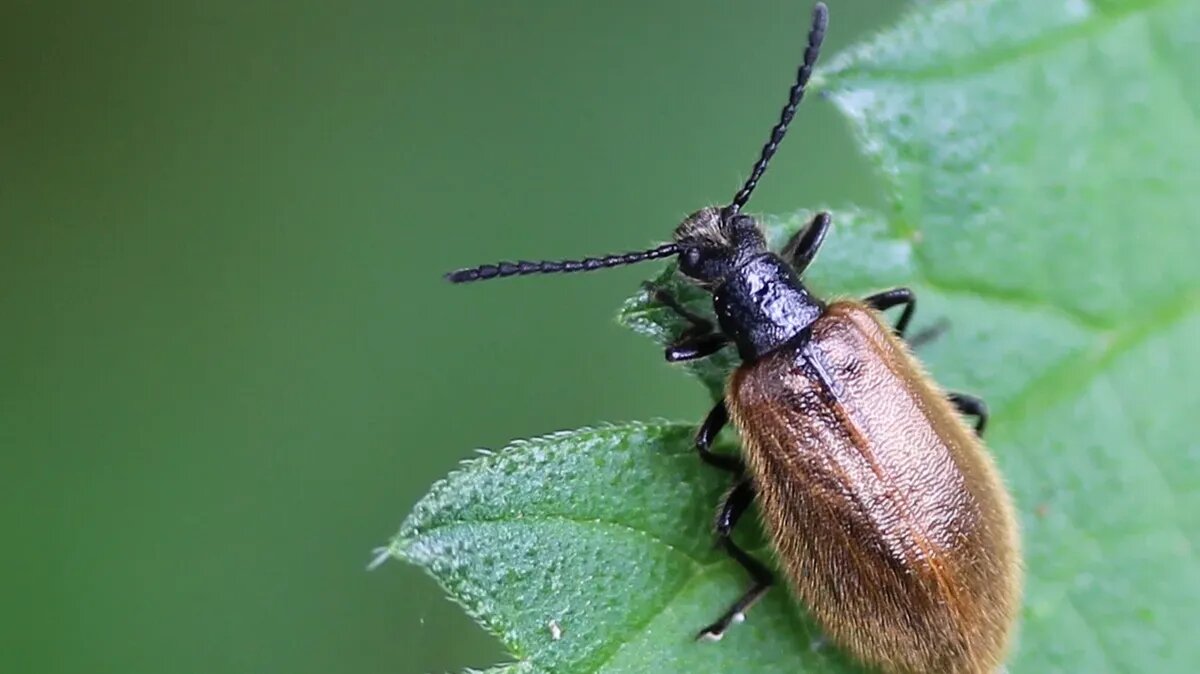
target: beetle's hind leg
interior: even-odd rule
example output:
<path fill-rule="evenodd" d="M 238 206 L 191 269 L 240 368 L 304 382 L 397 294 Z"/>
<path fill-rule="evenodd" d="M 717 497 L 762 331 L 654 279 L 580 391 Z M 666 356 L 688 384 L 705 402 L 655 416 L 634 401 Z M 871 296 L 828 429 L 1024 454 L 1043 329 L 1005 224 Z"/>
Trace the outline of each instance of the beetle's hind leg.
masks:
<path fill-rule="evenodd" d="M 666 348 L 664 352 L 666 360 L 670 362 L 680 362 L 698 359 L 710 356 L 729 344 L 729 339 L 717 330 L 711 321 L 691 311 L 682 305 L 675 296 L 663 289 L 648 283 L 644 286 L 654 300 L 668 308 L 689 323 L 689 327 L 681 334 L 677 340 Z"/>
<path fill-rule="evenodd" d="M 719 542 L 730 556 L 749 573 L 753 580 L 753 584 L 718 620 L 701 630 L 697 635 L 696 639 L 719 640 L 732 624 L 742 622 L 745 618 L 745 613 L 764 595 L 774 582 L 773 574 L 764 564 L 747 553 L 734 543 L 731 536 L 734 527 L 753 501 L 755 494 L 753 483 L 747 478 L 736 484 L 725 498 L 717 518 L 716 531 Z"/>
<path fill-rule="evenodd" d="M 975 417 L 976 421 L 975 426 L 976 434 L 981 437 L 986 427 L 989 415 L 986 403 L 981 399 L 977 397 L 961 393 L 951 393 L 947 396 L 961 414 L 966 416 Z"/>

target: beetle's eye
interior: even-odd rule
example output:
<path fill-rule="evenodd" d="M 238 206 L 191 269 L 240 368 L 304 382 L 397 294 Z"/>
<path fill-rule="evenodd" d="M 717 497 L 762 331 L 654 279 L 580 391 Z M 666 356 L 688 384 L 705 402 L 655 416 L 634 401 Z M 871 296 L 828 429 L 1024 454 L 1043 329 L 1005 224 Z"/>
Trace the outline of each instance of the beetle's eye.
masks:
<path fill-rule="evenodd" d="M 702 254 L 698 247 L 692 247 L 685 250 L 684 253 L 683 260 L 684 266 L 690 269 L 695 269 L 700 265 Z"/>

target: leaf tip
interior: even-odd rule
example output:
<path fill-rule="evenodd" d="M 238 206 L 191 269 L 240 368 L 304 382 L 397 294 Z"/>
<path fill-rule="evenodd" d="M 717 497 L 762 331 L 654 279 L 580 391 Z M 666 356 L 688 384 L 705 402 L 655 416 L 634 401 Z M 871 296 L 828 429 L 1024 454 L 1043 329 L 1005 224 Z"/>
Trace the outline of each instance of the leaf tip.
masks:
<path fill-rule="evenodd" d="M 381 566 L 392 557 L 392 551 L 390 546 L 382 546 L 372 549 L 373 556 L 366 566 L 366 571 L 373 571 Z"/>

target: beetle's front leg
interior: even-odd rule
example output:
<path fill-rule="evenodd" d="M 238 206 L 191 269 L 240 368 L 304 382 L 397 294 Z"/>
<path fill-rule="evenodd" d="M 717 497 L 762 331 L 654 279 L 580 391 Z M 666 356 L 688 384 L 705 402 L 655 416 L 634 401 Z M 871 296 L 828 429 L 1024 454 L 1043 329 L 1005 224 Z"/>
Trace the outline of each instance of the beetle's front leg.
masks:
<path fill-rule="evenodd" d="M 781 256 L 790 263 L 797 274 L 802 274 L 815 257 L 823 242 L 831 223 L 831 215 L 826 212 L 818 212 L 807 226 L 793 235 L 783 248 Z"/>
<path fill-rule="evenodd" d="M 682 333 L 677 340 L 665 349 L 665 359 L 670 362 L 683 362 L 711 356 L 729 344 L 729 339 L 717 330 L 711 321 L 687 309 L 670 292 L 647 284 L 647 288 L 654 300 L 671 310 L 689 323 L 689 327 Z"/>

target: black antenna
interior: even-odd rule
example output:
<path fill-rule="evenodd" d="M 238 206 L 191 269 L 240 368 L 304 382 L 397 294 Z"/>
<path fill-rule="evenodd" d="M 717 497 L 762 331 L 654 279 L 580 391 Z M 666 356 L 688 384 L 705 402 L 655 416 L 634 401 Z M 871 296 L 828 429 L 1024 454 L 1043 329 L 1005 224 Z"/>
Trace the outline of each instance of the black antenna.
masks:
<path fill-rule="evenodd" d="M 669 243 L 650 250 L 605 256 L 598 258 L 591 257 L 580 260 L 502 262 L 458 270 L 446 275 L 446 279 L 453 283 L 465 283 L 521 275 L 583 272 L 637 263 L 671 256 L 678 253 L 677 244 Z"/>
<path fill-rule="evenodd" d="M 817 61 L 828 23 L 828 9 L 824 3 L 819 2 L 814 6 L 811 29 L 808 35 L 808 45 L 805 52 L 803 62 L 798 71 L 795 84 L 791 87 L 787 104 L 782 109 L 779 122 L 775 125 L 749 177 L 728 206 L 723 209 L 723 216 L 727 217 L 736 214 L 748 201 L 785 135 L 798 106 L 803 97 L 814 66 Z"/>

